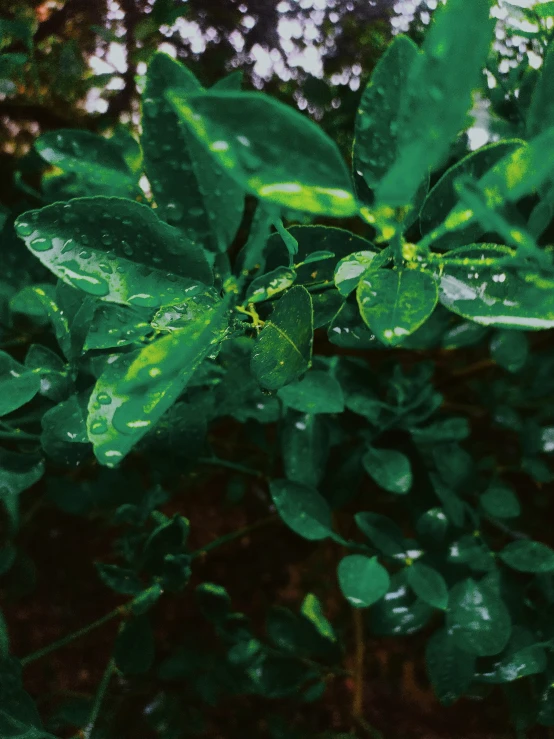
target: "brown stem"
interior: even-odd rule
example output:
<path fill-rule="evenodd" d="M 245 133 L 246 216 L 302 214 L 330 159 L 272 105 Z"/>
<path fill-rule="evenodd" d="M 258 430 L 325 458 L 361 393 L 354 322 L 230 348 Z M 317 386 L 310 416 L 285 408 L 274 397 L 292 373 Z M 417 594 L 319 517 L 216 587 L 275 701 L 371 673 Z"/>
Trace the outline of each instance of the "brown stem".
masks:
<path fill-rule="evenodd" d="M 353 608 L 353 616 L 355 647 L 354 680 L 354 687 L 353 706 L 352 711 L 354 716 L 358 717 L 363 716 L 363 699 L 364 677 L 364 660 L 365 654 L 364 631 L 363 619 L 361 611 L 357 608 Z"/>

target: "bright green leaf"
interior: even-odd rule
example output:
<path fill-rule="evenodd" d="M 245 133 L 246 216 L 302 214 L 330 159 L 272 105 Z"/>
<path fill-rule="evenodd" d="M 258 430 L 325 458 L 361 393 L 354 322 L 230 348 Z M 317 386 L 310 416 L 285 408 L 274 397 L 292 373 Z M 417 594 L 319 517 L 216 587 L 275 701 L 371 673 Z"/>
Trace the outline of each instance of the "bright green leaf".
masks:
<path fill-rule="evenodd" d="M 75 199 L 67 203 L 57 203 L 35 211 L 29 211 L 18 218 L 15 225 L 17 233 L 40 261 L 62 280 L 90 294 L 108 301 L 142 307 L 154 307 L 181 299 L 200 290 L 204 286 L 198 283 L 212 283 L 212 275 L 202 250 L 184 237 L 180 232 L 160 221 L 151 208 L 126 199 L 96 197 Z"/>
<path fill-rule="evenodd" d="M 388 591 L 390 584 L 390 579 L 387 570 L 380 565 L 376 557 L 370 558 L 363 555 L 348 555 L 340 561 L 337 572 L 340 588 L 345 597 L 352 606 L 358 608 L 364 608 L 370 606 L 382 598 Z"/>
<path fill-rule="evenodd" d="M 430 273 L 407 269 L 401 270 L 379 270 L 365 275 L 360 282 L 357 291 L 357 299 L 361 315 L 366 324 L 383 343 L 390 345 L 396 345 L 422 325 L 431 314 L 438 300 L 438 289 L 436 281 Z"/>
<path fill-rule="evenodd" d="M 345 164 L 335 144 L 310 120 L 291 108 L 258 92 L 224 92 L 187 96 L 175 89 L 167 95 L 177 111 L 230 176 L 240 185 L 258 197 L 288 208 L 329 216 L 343 217 L 355 214 L 357 209 Z"/>
<path fill-rule="evenodd" d="M 452 637 L 445 629 L 440 629 L 433 634 L 427 643 L 425 655 L 427 672 L 437 697 L 443 705 L 451 705 L 464 695 L 472 681 L 475 669 L 475 657 L 459 648 Z"/>
<path fill-rule="evenodd" d="M 300 412 L 309 414 L 330 413 L 341 413 L 344 409 L 344 400 L 341 386 L 334 377 L 327 372 L 320 370 L 311 370 L 302 380 L 290 384 L 280 389 L 277 394 L 285 406 Z"/>

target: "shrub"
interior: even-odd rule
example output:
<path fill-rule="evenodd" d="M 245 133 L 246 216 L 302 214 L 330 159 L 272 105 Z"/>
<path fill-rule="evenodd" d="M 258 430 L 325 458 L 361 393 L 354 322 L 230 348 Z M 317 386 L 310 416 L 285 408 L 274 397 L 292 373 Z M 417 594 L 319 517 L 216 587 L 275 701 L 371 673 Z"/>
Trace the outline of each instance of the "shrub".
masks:
<path fill-rule="evenodd" d="M 398 35 L 378 64 L 362 96 L 356 122 L 352 177 L 333 141 L 303 115 L 259 92 L 242 92 L 235 74 L 206 91 L 188 69 L 159 52 L 150 61 L 142 101 L 141 140 L 119 127 L 110 138 L 69 128 L 40 135 L 26 165 L 40 174 L 39 208 L 6 211 L 2 237 L 6 255 L 2 302 L 0 498 L 5 512 L 0 567 L 12 597 L 31 566 L 24 545 L 26 530 L 36 531 L 42 511 L 52 509 L 110 528 L 113 553 L 95 564 L 98 579 L 119 597 L 119 605 L 91 624 L 18 660 L 11 654 L 9 618 L 0 620 L 1 737 L 50 737 L 79 729 L 86 738 L 128 736 L 118 722 L 124 694 L 134 696 L 154 737 L 210 736 L 210 717 L 224 695 L 266 698 L 268 737 L 299 737 L 271 701 L 323 702 L 330 681 L 343 681 L 351 692 L 353 725 L 366 734 L 372 731 L 364 704 L 364 639 L 423 633 L 427 675 L 440 702 L 505 693 L 517 731 L 554 724 L 552 631 L 554 552 L 545 542 L 546 484 L 554 478 L 543 455 L 554 451 L 553 353 L 542 330 L 554 327 L 554 267 L 550 245 L 554 160 L 551 51 L 539 73 L 522 63 L 512 75 L 510 96 L 491 91 L 492 109 L 512 107 L 501 137 L 467 154 L 468 112 L 490 56 L 493 28 L 486 0 L 451 0 L 439 10 L 421 48 Z M 281 523 L 306 542 L 302 594 L 295 609 L 265 601 L 264 627 L 249 620 L 222 583 L 202 580 L 202 563 L 217 548 Z M 20 670 L 111 621 L 120 624 L 95 700 L 59 700 L 43 725 L 22 681 Z M 218 504 L 222 520 L 254 495 L 259 517 L 208 542 L 189 525 L 187 505 L 212 483 L 209 469 L 225 471 L 226 499 Z M 170 644 L 151 619 L 171 599 L 197 611 L 199 632 L 217 635 L 209 649 L 196 644 L 194 632 Z M 540 42 L 549 40 L 546 25 L 535 32 Z M 187 686 L 183 702 L 173 684 Z M 547 2 L 535 12 L 554 12 Z"/>

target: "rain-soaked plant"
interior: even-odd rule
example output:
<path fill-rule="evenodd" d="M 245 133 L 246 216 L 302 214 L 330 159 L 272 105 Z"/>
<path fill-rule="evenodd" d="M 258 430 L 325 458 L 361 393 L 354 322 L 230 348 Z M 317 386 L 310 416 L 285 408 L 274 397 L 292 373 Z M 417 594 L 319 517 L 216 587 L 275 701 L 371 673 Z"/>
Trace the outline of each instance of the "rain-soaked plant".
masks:
<path fill-rule="evenodd" d="M 18 659 L 11 653 L 9 619 L 0 619 L 0 736 L 33 739 L 74 736 L 98 739 L 127 736 L 117 724 L 119 694 L 137 688 L 147 737 L 213 736 L 206 727 L 223 694 L 323 703 L 330 680 L 344 681 L 352 695 L 352 736 L 377 736 L 363 698 L 368 677 L 366 639 L 424 632 L 427 675 L 441 703 L 505 693 L 518 736 L 534 725 L 554 726 L 554 552 L 547 544 L 548 485 L 554 478 L 544 455 L 554 451 L 554 352 L 543 330 L 554 327 L 554 261 L 550 242 L 554 209 L 554 52 L 546 50 L 542 71 L 532 70 L 525 58 L 506 81 L 492 54 L 493 23 L 488 0 L 449 0 L 438 12 L 421 48 L 404 36 L 395 37 L 360 98 L 350 172 L 334 143 L 307 117 L 259 92 L 240 91 L 240 75 L 233 74 L 206 91 L 187 68 L 160 52 L 150 60 L 143 93 L 140 139 L 121 127 L 108 139 L 80 129 L 46 132 L 35 141 L 35 166 L 41 157 L 40 191 L 26 190 L 42 207 L 23 202 L 5 214 L 0 399 L 0 494 L 4 516 L 0 569 L 6 582 L 24 577 L 26 527 L 37 526 L 46 507 L 114 526 L 113 556 L 95 565 L 101 582 L 120 596 L 120 605 L 83 628 Z M 325 552 L 296 611 L 269 603 L 264 629 L 233 608 L 233 591 L 191 575 L 211 551 L 263 526 L 281 524 L 309 542 L 312 564 Z M 98 693 L 69 711 L 70 699 L 41 722 L 20 671 L 109 622 L 120 625 Z M 265 512 L 257 521 L 194 548 L 189 545 L 186 488 L 202 496 L 198 480 L 217 467 L 229 472 L 221 515 L 254 494 Z M 171 597 L 194 603 L 218 640 L 205 652 L 189 638 L 160 649 L 151 623 L 157 609 Z M 491 100 L 497 140 L 467 154 L 468 115 L 477 89 Z M 305 737 L 270 708 L 259 736 Z M 554 2 L 527 11 L 536 21 L 535 39 L 546 48 Z M 487 90 L 485 68 L 505 87 Z"/>

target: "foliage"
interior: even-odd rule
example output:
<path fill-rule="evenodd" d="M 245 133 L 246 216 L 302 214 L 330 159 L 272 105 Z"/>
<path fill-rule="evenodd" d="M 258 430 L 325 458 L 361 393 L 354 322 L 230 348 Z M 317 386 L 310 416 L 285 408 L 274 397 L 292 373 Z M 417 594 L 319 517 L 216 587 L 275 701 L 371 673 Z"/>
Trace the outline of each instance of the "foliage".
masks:
<path fill-rule="evenodd" d="M 527 71 L 525 94 L 512 95 L 520 123 L 506 120 L 504 137 L 468 154 L 466 133 L 474 92 L 487 93 L 483 68 L 495 69 L 489 0 L 452 0 L 440 7 L 421 47 L 398 35 L 381 59 L 360 99 L 350 173 L 335 142 L 309 118 L 261 92 L 243 91 L 234 75 L 206 89 L 184 65 L 159 52 L 150 59 L 142 102 L 141 135 L 117 126 L 108 137 L 70 127 L 44 133 L 33 144 L 39 186 L 4 211 L 0 401 L 0 497 L 3 513 L 2 576 L 23 571 L 26 531 L 44 508 L 111 526 L 114 556 L 95 564 L 98 578 L 122 603 L 93 623 L 19 660 L 11 652 L 9 618 L 0 617 L 1 736 L 54 739 L 76 730 L 89 739 L 118 737 L 118 691 L 133 691 L 154 737 L 209 736 L 210 711 L 227 697 L 259 696 L 271 707 L 261 733 L 274 738 L 298 736 L 279 716 L 279 700 L 306 704 L 324 700 L 331 680 L 350 680 L 353 723 L 345 731 L 373 731 L 364 715 L 364 638 L 423 633 L 427 676 L 442 704 L 503 691 L 517 731 L 554 725 L 553 650 L 554 557 L 540 511 L 553 474 L 545 456 L 554 452 L 553 357 L 546 330 L 554 327 L 554 265 L 552 248 L 554 133 L 550 70 L 554 51 L 545 49 L 544 73 Z M 200 564 L 211 551 L 264 526 L 281 524 L 306 542 L 312 563 L 323 557 L 295 609 L 268 603 L 262 629 L 238 609 L 232 589 L 201 578 Z M 22 682 L 21 669 L 112 620 L 120 625 L 94 700 L 64 703 L 53 715 L 40 716 Z M 228 469 L 227 503 L 239 507 L 249 493 L 260 496 L 265 515 L 250 525 L 200 543 L 179 492 L 212 467 Z M 161 648 L 155 613 L 170 601 L 197 608 L 213 649 L 204 651 L 193 635 Z M 197 709 L 190 715 L 170 687 L 183 682 Z M 249 448 L 230 455 L 224 442 L 248 434 Z M 540 44 L 551 43 L 546 23 L 536 31 Z"/>

